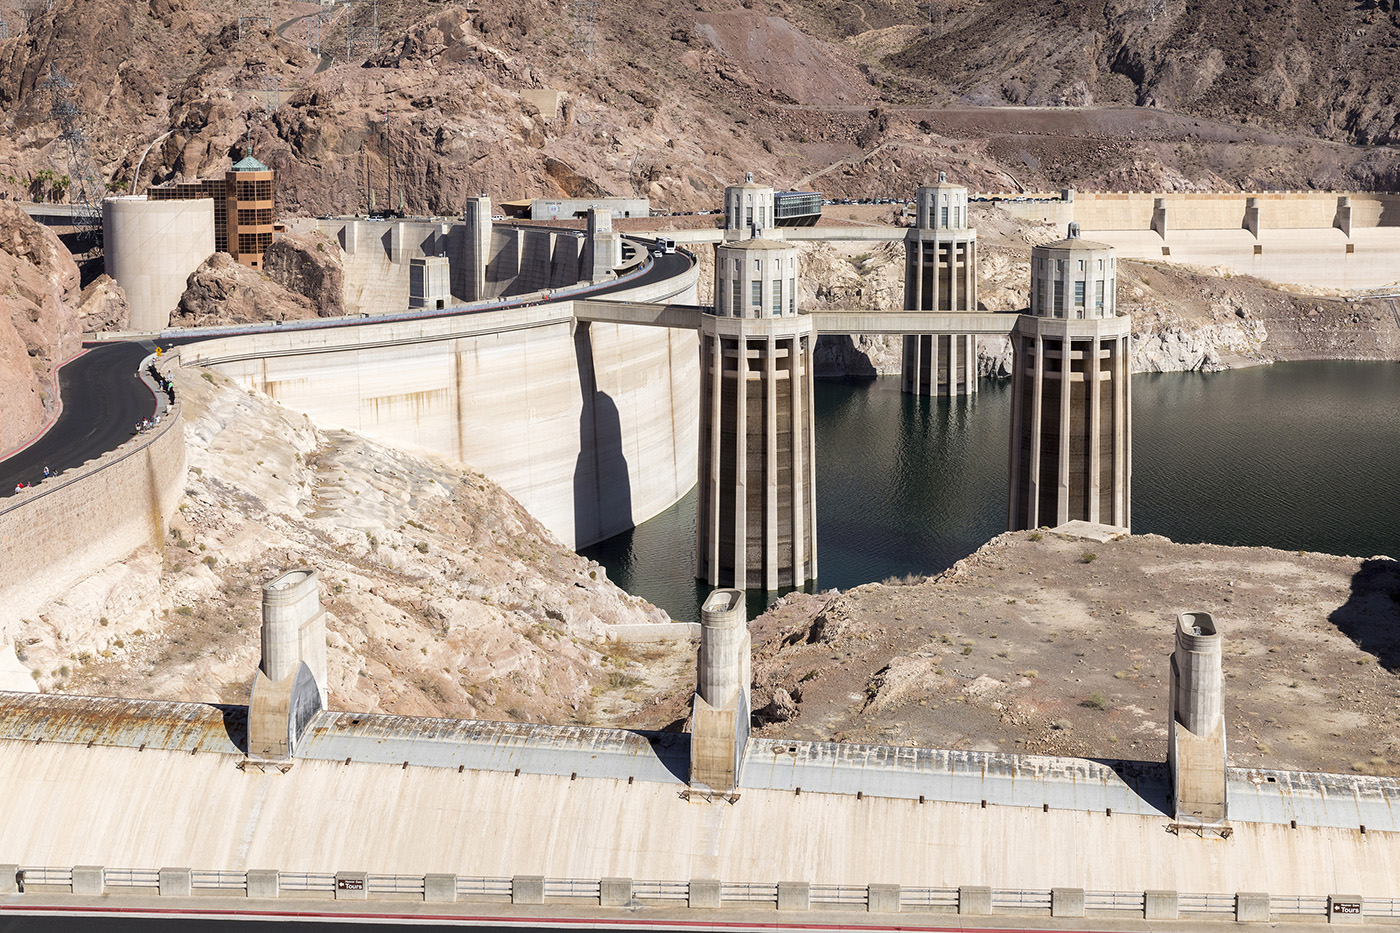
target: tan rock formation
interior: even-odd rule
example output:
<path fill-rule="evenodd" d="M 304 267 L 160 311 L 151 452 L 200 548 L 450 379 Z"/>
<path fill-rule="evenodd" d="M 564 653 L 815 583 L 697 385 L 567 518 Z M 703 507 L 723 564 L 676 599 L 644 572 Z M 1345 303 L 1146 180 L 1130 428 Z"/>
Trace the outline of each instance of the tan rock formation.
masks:
<path fill-rule="evenodd" d="M 308 297 L 289 291 L 259 272 L 239 264 L 226 253 L 215 253 L 190 275 L 186 290 L 171 317 L 172 326 L 191 327 L 315 318 L 319 310 Z"/>
<path fill-rule="evenodd" d="M 37 433 L 57 409 L 56 368 L 81 348 L 81 335 L 78 318 L 73 308 L 79 293 L 79 272 L 72 258 L 53 233 L 33 221 L 15 205 L 0 200 L 0 298 L 0 440 L 0 455 L 26 442 Z"/>
<path fill-rule="evenodd" d="M 339 244 L 318 232 L 302 235 L 288 234 L 277 239 L 265 253 L 263 268 L 269 279 L 289 291 L 308 298 L 322 318 L 344 315 L 343 269 Z"/>

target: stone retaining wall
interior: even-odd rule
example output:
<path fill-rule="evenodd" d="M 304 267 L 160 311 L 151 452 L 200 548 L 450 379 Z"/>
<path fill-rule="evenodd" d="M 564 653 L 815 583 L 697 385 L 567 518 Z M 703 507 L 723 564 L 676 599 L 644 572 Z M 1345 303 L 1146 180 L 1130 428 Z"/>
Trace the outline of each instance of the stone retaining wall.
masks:
<path fill-rule="evenodd" d="M 0 645 L 9 642 L 12 625 L 32 613 L 65 584 L 88 575 L 144 545 L 164 542 L 169 518 L 184 491 L 187 466 L 180 403 L 176 402 L 153 430 L 137 436 L 98 459 L 49 480 L 7 501 L 0 511 Z"/>

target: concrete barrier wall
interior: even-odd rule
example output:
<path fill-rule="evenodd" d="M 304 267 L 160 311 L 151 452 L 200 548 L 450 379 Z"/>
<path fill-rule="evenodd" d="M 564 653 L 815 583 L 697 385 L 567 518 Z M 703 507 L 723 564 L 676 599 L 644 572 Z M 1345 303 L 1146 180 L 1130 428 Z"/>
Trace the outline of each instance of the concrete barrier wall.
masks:
<path fill-rule="evenodd" d="M 101 458 L 49 480 L 9 501 L 0 512 L 0 645 L 9 641 L 10 626 L 32 613 L 63 586 L 88 575 L 144 545 L 164 542 L 168 520 L 183 494 L 186 478 L 186 457 L 180 405 L 176 403 L 154 430 L 137 436 Z"/>
<path fill-rule="evenodd" d="M 309 331 L 258 334 L 208 341 L 182 350 L 183 363 L 215 366 L 245 387 L 258 389 L 325 425 L 350 428 L 398 445 L 431 449 L 469 464 L 505 488 L 567 545 L 578 547 L 619 533 L 669 507 L 694 485 L 697 470 L 699 357 L 695 332 L 611 324 L 575 325 L 569 301 L 507 311 Z M 695 267 L 678 279 L 617 294 L 618 299 L 695 301 Z"/>
<path fill-rule="evenodd" d="M 995 202 L 1004 210 L 1023 219 L 1058 223 L 1078 222 L 1086 230 L 1149 230 L 1156 198 L 1166 202 L 1168 230 L 1242 230 L 1247 199 L 1256 198 L 1259 204 L 1261 229 L 1285 230 L 1331 228 L 1336 220 L 1339 197 L 1351 197 L 1352 227 L 1400 227 L 1400 194 L 1341 192 L 1186 193 L 1156 192 L 1076 192 L 1074 202 L 1031 200 L 1006 200 Z"/>
<path fill-rule="evenodd" d="M 235 871 L 276 867 L 287 872 L 369 871 L 409 874 L 449 872 L 478 877 L 720 879 L 731 883 L 805 880 L 815 884 L 981 885 L 1012 889 L 1082 888 L 1094 892 L 1159 889 L 1227 894 L 1246 891 L 1320 895 L 1348 891 L 1367 898 L 1400 897 L 1400 837 L 1393 833 L 1239 822 L 1230 838 L 1168 833 L 1162 816 L 958 803 L 745 788 L 735 804 L 682 799 L 681 784 L 440 768 L 300 759 L 288 773 L 237 768 L 237 755 L 46 742 L 0 742 L 0 779 L 10 811 L 26 818 L 0 821 L 0 852 L 20 866 L 184 866 Z M 172 832 L 172 825 L 198 827 L 198 832 Z"/>
<path fill-rule="evenodd" d="M 346 311 L 373 315 L 408 308 L 411 260 L 439 256 L 449 258 L 453 299 L 463 302 L 515 295 L 576 284 L 580 281 L 584 239 L 568 231 L 486 224 L 481 232 L 461 221 L 379 221 L 358 219 L 315 221 L 314 228 L 341 243 Z M 484 265 L 484 294 L 477 294 L 477 265 Z M 483 256 L 482 243 L 488 244 Z"/>

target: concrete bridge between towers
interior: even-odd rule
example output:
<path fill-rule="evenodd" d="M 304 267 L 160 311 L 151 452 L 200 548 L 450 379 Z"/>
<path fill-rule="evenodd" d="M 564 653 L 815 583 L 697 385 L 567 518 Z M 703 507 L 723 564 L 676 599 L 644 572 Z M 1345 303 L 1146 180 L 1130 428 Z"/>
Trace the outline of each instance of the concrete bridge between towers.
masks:
<path fill-rule="evenodd" d="M 1008 336 L 1016 325 L 1019 314 L 1000 312 L 943 312 L 824 310 L 799 313 L 799 317 L 810 320 L 814 331 L 821 335 L 945 335 Z M 574 318 L 581 323 L 603 323 L 636 326 L 654 326 L 700 330 L 705 309 L 700 306 L 595 300 L 580 300 L 573 303 Z"/>

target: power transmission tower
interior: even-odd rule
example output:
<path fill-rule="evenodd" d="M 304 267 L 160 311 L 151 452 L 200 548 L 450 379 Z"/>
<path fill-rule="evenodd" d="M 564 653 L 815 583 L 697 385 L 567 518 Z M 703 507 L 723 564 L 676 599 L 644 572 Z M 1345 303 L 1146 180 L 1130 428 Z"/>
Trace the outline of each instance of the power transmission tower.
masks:
<path fill-rule="evenodd" d="M 571 0 L 574 19 L 575 33 L 575 47 L 588 59 L 592 60 L 595 48 L 596 30 L 596 0 Z"/>
<path fill-rule="evenodd" d="M 101 246 L 102 228 L 102 200 L 106 192 L 106 186 L 88 152 L 88 142 L 82 127 L 85 115 L 77 99 L 75 86 L 65 78 L 55 65 L 51 65 L 49 76 L 40 86 L 51 94 L 50 118 L 59 125 L 59 137 L 67 151 L 70 178 L 69 199 L 74 208 L 73 225 L 83 239 L 95 246 Z"/>
<path fill-rule="evenodd" d="M 272 0 L 266 0 L 264 12 L 260 13 L 254 12 L 252 5 L 252 0 L 245 0 L 240 6 L 238 17 L 238 33 L 240 41 L 245 36 L 245 22 L 251 25 L 259 21 L 263 22 L 268 32 L 272 32 L 273 22 Z"/>
<path fill-rule="evenodd" d="M 347 63 L 353 60 L 354 31 L 354 15 L 355 9 L 353 0 L 345 0 L 344 6 L 345 10 L 346 54 L 346 61 Z"/>

